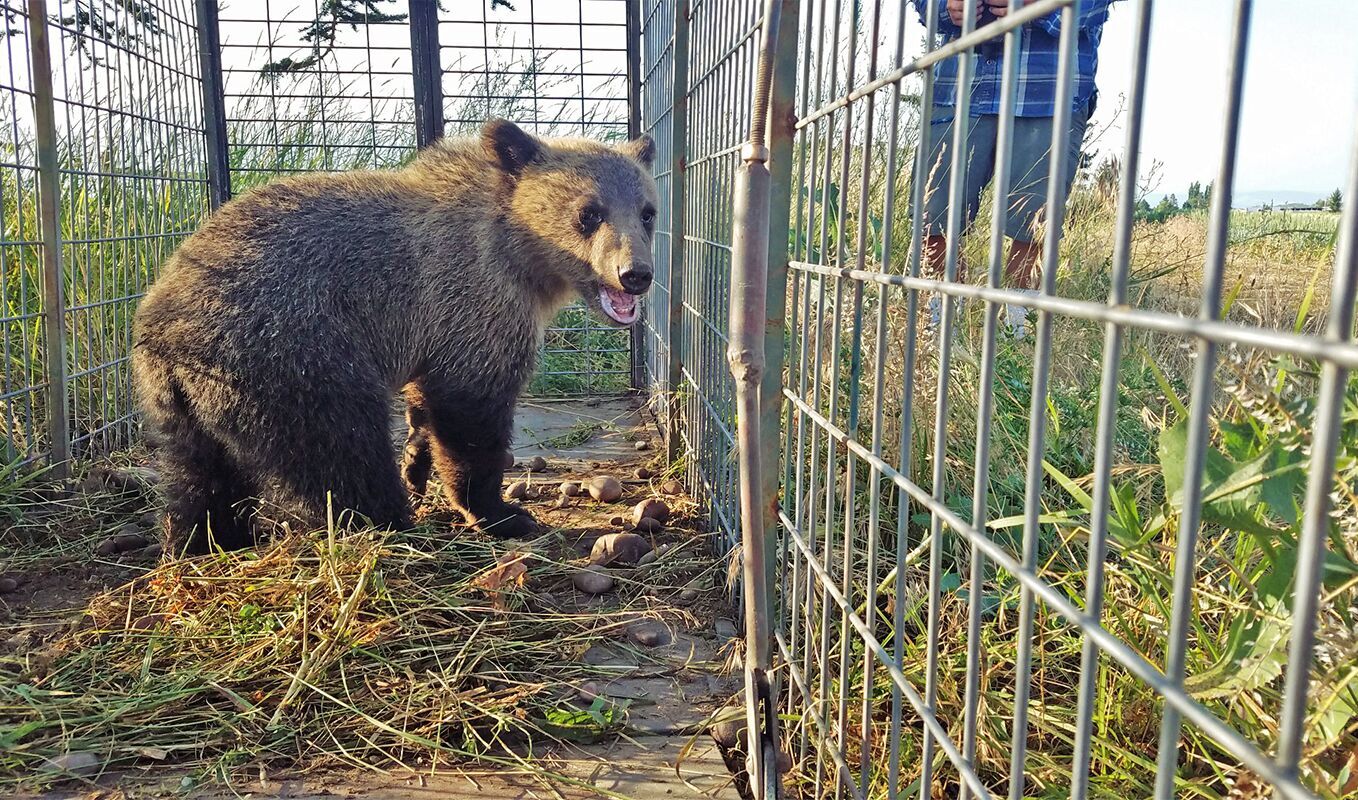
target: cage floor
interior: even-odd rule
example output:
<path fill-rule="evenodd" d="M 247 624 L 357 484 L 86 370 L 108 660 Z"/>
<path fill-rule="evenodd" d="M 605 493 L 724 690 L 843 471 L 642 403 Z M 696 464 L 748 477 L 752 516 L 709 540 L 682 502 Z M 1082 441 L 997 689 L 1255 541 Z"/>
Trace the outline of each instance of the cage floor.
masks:
<path fill-rule="evenodd" d="M 669 643 L 644 645 L 630 638 L 630 624 L 576 656 L 599 676 L 587 690 L 627 706 L 625 721 L 597 736 L 553 738 L 516 753 L 541 771 L 484 766 L 386 764 L 379 770 L 310 766 L 304 761 L 287 769 L 238 770 L 229 784 L 204 779 L 201 766 L 149 763 L 111 767 L 80 780 L 56 782 L 33 796 L 47 798 L 199 797 L 384 798 L 467 797 L 737 797 L 730 776 L 704 724 L 740 691 L 739 671 L 732 671 L 735 632 L 724 589 L 726 572 L 710 552 L 710 539 L 692 501 L 683 495 L 666 494 L 654 427 L 633 398 L 561 401 L 527 400 L 516 415 L 515 469 L 506 474 L 506 484 L 526 482 L 528 496 L 520 500 L 555 537 L 553 557 L 561 563 L 583 563 L 598 536 L 631 527 L 617 521 L 642 499 L 663 496 L 676 511 L 675 519 L 651 539 L 654 547 L 699 555 L 706 580 L 679 608 L 665 606 L 678 591 L 632 587 L 633 603 L 638 594 L 668 631 Z M 0 558 L 0 576 L 14 576 L 18 590 L 0 596 L 0 656 L 33 658 L 108 592 L 155 567 L 156 559 L 142 550 L 102 557 L 94 554 L 103 538 L 136 520 L 149 527 L 151 514 L 144 505 L 92 516 L 85 530 L 73 523 L 56 535 L 68 538 L 61 557 L 24 564 Z M 581 615 L 619 613 L 621 600 L 572 591 L 569 584 L 545 596 L 559 613 Z M 624 495 L 615 503 L 597 503 L 586 496 L 560 500 L 560 483 L 587 480 L 603 474 L 620 478 Z M 417 516 L 437 527 L 448 510 L 437 496 L 418 509 Z M 535 456 L 547 461 L 544 469 L 529 470 Z M 566 697 L 583 687 L 561 686 Z M 392 429 L 399 439 L 405 433 L 396 422 Z"/>

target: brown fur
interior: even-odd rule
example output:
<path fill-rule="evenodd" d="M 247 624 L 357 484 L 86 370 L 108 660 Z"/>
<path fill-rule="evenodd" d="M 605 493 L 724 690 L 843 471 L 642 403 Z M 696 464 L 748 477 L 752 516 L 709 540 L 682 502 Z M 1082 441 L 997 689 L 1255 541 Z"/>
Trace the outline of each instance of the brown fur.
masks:
<path fill-rule="evenodd" d="M 137 392 L 162 457 L 171 547 L 197 553 L 206 549 L 210 532 L 224 548 L 248 545 L 254 529 L 248 498 L 260 498 L 263 514 L 315 527 L 326 520 L 328 494 L 336 511 L 351 509 L 379 526 L 408 526 L 411 510 L 389 439 L 389 399 L 399 390 L 407 397 L 411 430 L 405 474 L 420 492 L 432 462 L 451 501 L 474 524 L 505 535 L 522 535 L 534 528 L 531 516 L 500 499 L 504 451 L 509 443 L 514 405 L 531 372 L 545 325 L 568 300 L 581 295 L 598 311 L 600 282 L 635 293 L 649 284 L 651 225 L 657 196 L 647 168 L 654 149 L 646 138 L 614 148 L 585 140 L 536 140 L 508 122 L 491 121 L 478 138 L 435 143 L 403 170 L 302 176 L 275 181 L 225 205 L 182 245 L 137 313 L 133 361 Z M 597 227 L 581 222 L 586 204 L 603 215 Z"/>

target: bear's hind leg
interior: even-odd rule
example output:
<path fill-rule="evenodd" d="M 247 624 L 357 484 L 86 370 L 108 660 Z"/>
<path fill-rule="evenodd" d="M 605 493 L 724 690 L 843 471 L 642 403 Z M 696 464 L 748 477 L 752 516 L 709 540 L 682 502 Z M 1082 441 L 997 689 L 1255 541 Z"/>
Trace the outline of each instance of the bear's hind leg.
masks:
<path fill-rule="evenodd" d="M 501 494 L 505 463 L 505 453 L 509 443 L 513 414 L 513 408 L 488 408 L 472 403 L 441 402 L 427 395 L 433 460 L 449 501 L 475 528 L 502 538 L 520 538 L 534 534 L 538 527 L 531 515 L 522 506 L 504 501 Z M 474 408 L 472 413 L 459 413 L 458 408 Z"/>
<path fill-rule="evenodd" d="M 383 400 L 348 409 L 346 421 L 309 418 L 286 437 L 279 437 L 273 446 L 257 450 L 255 467 L 261 475 L 262 515 L 278 522 L 286 521 L 303 530 L 318 530 L 324 527 L 331 511 L 339 522 L 345 511 L 357 516 L 343 520 L 348 528 L 365 521 L 378 528 L 401 530 L 411 525 L 410 502 L 393 458 L 389 424 L 389 406 Z M 307 443 L 306 447 L 296 447 L 295 442 Z"/>
<path fill-rule="evenodd" d="M 428 413 L 423 395 L 418 385 L 412 382 L 403 391 L 406 404 L 407 438 L 402 452 L 401 475 L 408 491 L 416 501 L 422 499 L 426 492 L 433 465 L 430 437 Z"/>

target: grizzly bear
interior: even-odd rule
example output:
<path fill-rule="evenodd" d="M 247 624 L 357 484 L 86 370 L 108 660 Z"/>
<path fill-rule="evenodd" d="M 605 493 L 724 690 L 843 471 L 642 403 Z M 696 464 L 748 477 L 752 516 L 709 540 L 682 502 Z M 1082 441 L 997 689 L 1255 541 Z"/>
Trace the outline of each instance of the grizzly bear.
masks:
<path fill-rule="evenodd" d="M 647 137 L 615 146 L 579 139 L 540 139 L 504 120 L 490 120 L 477 137 L 435 142 L 402 169 L 298 176 L 274 181 L 223 205 L 178 249 L 137 310 L 132 361 L 138 399 L 161 464 L 166 506 L 167 550 L 191 554 L 251 545 L 265 521 L 320 528 L 330 513 L 381 527 L 402 528 L 412 521 L 406 483 L 421 491 L 431 465 L 438 472 L 449 500 L 471 526 L 506 538 L 527 535 L 537 527 L 525 509 L 502 500 L 501 487 L 516 401 L 533 370 L 546 325 L 564 304 L 578 297 L 616 327 L 631 325 L 652 279 L 651 246 L 658 194 L 649 172 L 655 146 Z M 390 405 L 398 392 L 405 396 L 411 429 L 407 450 L 433 464 L 408 464 L 404 483 L 390 436 Z"/>

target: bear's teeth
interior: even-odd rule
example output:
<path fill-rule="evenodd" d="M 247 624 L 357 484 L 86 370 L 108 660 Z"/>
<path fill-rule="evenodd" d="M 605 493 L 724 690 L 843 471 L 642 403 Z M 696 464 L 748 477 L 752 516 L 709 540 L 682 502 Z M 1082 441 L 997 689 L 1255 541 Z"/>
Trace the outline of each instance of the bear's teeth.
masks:
<path fill-rule="evenodd" d="M 636 298 L 631 295 L 606 287 L 601 287 L 600 292 L 601 305 L 608 316 L 617 322 L 625 325 L 633 323 L 637 318 L 639 309 L 636 302 Z"/>

